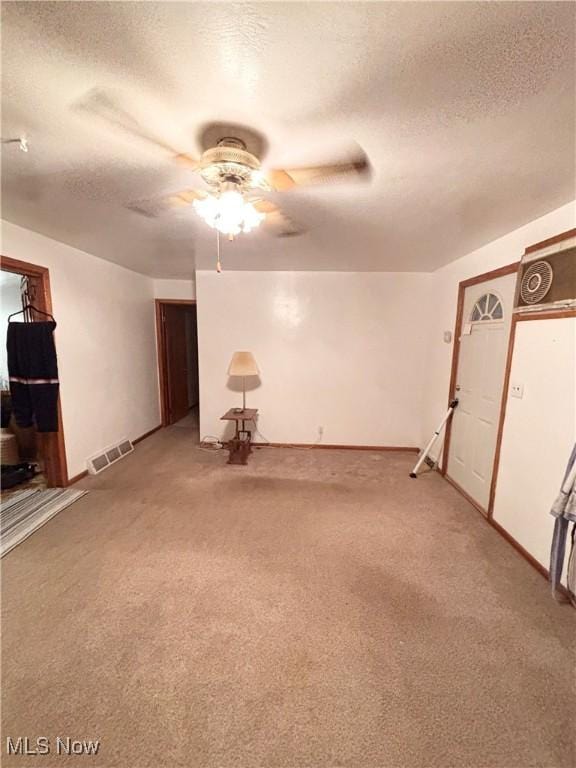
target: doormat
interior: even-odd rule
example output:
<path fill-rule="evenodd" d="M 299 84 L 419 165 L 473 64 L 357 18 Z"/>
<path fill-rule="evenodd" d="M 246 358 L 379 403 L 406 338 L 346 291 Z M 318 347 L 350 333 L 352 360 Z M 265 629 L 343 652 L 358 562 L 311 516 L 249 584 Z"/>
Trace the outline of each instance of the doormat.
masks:
<path fill-rule="evenodd" d="M 88 490 L 60 489 L 56 488 L 44 490 L 25 490 L 10 497 L 2 502 L 0 510 L 0 557 L 2 557 L 42 526 L 55 515 L 86 494 Z"/>

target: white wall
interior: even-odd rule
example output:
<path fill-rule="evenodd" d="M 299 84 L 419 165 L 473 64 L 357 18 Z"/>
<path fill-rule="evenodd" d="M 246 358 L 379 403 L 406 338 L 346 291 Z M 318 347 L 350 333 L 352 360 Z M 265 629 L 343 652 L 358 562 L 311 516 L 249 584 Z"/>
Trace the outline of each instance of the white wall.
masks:
<path fill-rule="evenodd" d="M 525 386 L 525 398 L 509 400 L 497 486 L 494 519 L 514 537 L 530 554 L 547 568 L 553 523 L 548 511 L 558 491 L 570 450 L 576 436 L 575 416 L 576 386 L 575 382 L 576 350 L 574 323 L 551 320 L 518 323 L 512 373 L 513 379 L 521 379 Z M 430 315 L 422 428 L 422 442 L 432 432 L 445 410 L 447 403 L 453 344 L 446 345 L 441 338 L 444 330 L 454 330 L 459 282 L 466 279 L 519 260 L 528 246 L 573 228 L 576 223 L 576 201 L 542 217 L 435 272 L 432 276 L 432 310 Z M 440 455 L 441 444 L 433 454 Z"/>
<path fill-rule="evenodd" d="M 420 444 L 424 443 L 436 427 L 447 407 L 453 343 L 447 344 L 443 342 L 443 331 L 448 330 L 454 332 L 459 282 L 477 275 L 520 260 L 526 247 L 570 229 L 576 227 L 576 201 L 558 209 L 455 261 L 433 273 L 431 286 L 432 308 L 427 325 L 428 331 L 426 365 L 426 387 L 422 417 L 422 432 L 420 436 Z M 439 443 L 433 455 L 438 455 L 441 447 Z"/>
<path fill-rule="evenodd" d="M 248 404 L 260 408 L 260 431 L 272 442 L 315 443 L 320 425 L 324 428 L 323 442 L 327 444 L 408 446 L 419 445 L 425 337 L 428 319 L 426 310 L 431 280 L 430 274 L 390 273 L 270 272 L 197 271 L 201 434 L 222 435 L 223 425 L 219 417 L 229 408 L 241 404 L 241 394 L 230 389 L 226 372 L 234 350 L 252 350 L 261 371 L 261 386 L 247 394 Z"/>
<path fill-rule="evenodd" d="M 569 456 L 576 439 L 576 318 L 525 321 L 517 323 L 510 382 L 523 385 L 522 399 L 512 397 L 508 394 L 494 509 L 494 519 L 543 565 L 548 568 L 550 546 L 554 521 L 548 512 L 559 490 Z"/>
<path fill-rule="evenodd" d="M 60 377 L 63 422 L 69 477 L 86 470 L 86 458 L 123 437 L 136 438 L 159 424 L 157 370 L 153 300 L 153 280 L 8 222 L 2 222 L 2 254 L 49 268 L 54 315 L 58 325 L 55 333 Z"/>
<path fill-rule="evenodd" d="M 196 298 L 196 289 L 195 280 L 158 279 L 154 279 L 153 282 L 154 297 L 161 299 L 173 299 L 192 300 Z"/>
<path fill-rule="evenodd" d="M 22 309 L 22 304 L 20 284 L 21 280 L 20 276 L 7 272 L 0 273 L 0 325 L 1 331 L 0 335 L 1 339 L 0 360 L 0 382 L 3 387 L 8 388 L 8 374 L 6 345 L 7 331 L 7 320 L 9 315 Z"/>

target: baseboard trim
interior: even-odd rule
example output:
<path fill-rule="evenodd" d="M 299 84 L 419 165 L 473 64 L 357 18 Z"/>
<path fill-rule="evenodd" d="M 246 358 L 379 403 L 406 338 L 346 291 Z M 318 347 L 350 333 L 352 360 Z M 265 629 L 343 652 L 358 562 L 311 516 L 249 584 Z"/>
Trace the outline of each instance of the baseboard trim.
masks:
<path fill-rule="evenodd" d="M 466 492 L 453 480 L 445 473 L 442 477 L 463 496 L 485 519 L 488 519 L 488 515 L 487 511 Z"/>
<path fill-rule="evenodd" d="M 162 425 L 159 425 L 133 440 L 131 444 L 135 445 L 153 434 L 157 431 L 162 428 Z M 89 475 L 88 469 L 76 475 L 69 479 L 67 485 L 69 486 L 83 479 Z"/>
<path fill-rule="evenodd" d="M 488 518 L 487 521 L 517 552 L 536 570 L 549 582 L 549 570 L 545 567 L 535 558 L 504 528 L 492 518 Z M 571 597 L 567 587 L 560 583 L 556 590 L 563 595 L 572 607 L 576 609 L 576 605 L 572 603 Z"/>
<path fill-rule="evenodd" d="M 162 428 L 162 424 L 160 424 L 155 427 L 142 435 L 136 438 L 132 441 L 132 444 L 135 445 L 147 438 Z"/>
<path fill-rule="evenodd" d="M 488 519 L 489 524 L 526 560 L 546 579 L 548 580 L 549 576 L 549 571 L 535 558 L 502 526 L 493 519 Z"/>
<path fill-rule="evenodd" d="M 478 511 L 479 511 L 486 522 L 495 530 L 547 581 L 549 581 L 549 571 L 514 538 L 507 530 L 491 517 L 487 515 L 477 503 L 447 475 L 441 475 L 444 479 Z M 570 601 L 570 596 L 568 590 L 564 585 L 560 584 L 558 590 L 562 595 Z"/>
<path fill-rule="evenodd" d="M 84 470 L 84 471 L 76 475 L 71 478 L 69 478 L 67 485 L 69 486 L 81 480 L 86 477 L 89 473 L 88 474 L 88 470 Z"/>
<path fill-rule="evenodd" d="M 300 443 L 252 442 L 253 447 L 299 448 L 331 450 L 347 450 L 370 451 L 379 451 L 402 452 L 419 453 L 420 449 L 416 447 L 398 446 L 390 446 L 334 444 Z"/>

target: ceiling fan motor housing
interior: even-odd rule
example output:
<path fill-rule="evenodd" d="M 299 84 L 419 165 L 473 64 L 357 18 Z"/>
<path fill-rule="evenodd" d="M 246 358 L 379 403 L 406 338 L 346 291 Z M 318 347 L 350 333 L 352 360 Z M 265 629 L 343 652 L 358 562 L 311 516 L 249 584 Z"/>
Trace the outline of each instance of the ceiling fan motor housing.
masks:
<path fill-rule="evenodd" d="M 240 139 L 230 138 L 224 138 L 219 141 L 217 146 L 205 151 L 202 156 L 200 166 L 200 175 L 209 185 L 218 187 L 225 182 L 232 182 L 244 186 L 251 186 L 253 172 L 260 170 L 260 162 L 257 157 L 247 151 L 244 143 Z"/>

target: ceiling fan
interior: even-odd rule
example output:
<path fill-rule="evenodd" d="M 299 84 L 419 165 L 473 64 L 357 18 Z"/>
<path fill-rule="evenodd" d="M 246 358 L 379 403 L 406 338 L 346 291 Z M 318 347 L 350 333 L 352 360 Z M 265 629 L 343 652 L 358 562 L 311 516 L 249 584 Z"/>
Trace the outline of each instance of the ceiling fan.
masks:
<path fill-rule="evenodd" d="M 284 192 L 300 186 L 324 184 L 370 176 L 370 165 L 366 155 L 358 146 L 349 159 L 324 165 L 282 169 L 262 169 L 260 157 L 265 150 L 265 142 L 258 133 L 243 126 L 212 124 L 203 131 L 204 144 L 209 143 L 199 159 L 174 149 L 148 132 L 103 89 L 92 89 L 86 97 L 75 105 L 75 109 L 104 120 L 110 125 L 167 151 L 174 161 L 198 174 L 209 189 L 187 188 L 162 199 L 139 201 L 128 204 L 127 208 L 147 216 L 155 216 L 169 208 L 193 205 L 196 211 L 207 224 L 232 239 L 237 234 L 250 231 L 262 223 L 265 229 L 277 236 L 284 237 L 303 233 L 304 229 L 287 216 L 276 203 L 263 197 L 267 192 Z"/>

